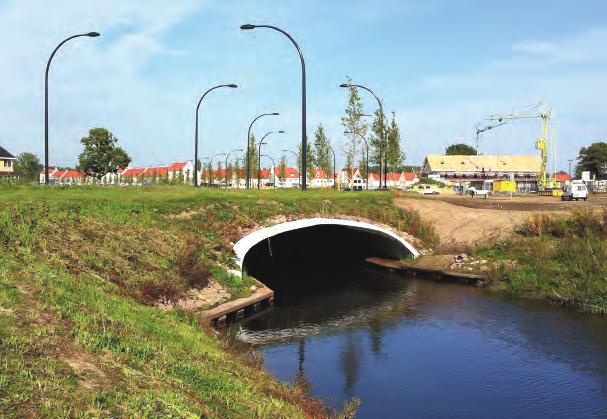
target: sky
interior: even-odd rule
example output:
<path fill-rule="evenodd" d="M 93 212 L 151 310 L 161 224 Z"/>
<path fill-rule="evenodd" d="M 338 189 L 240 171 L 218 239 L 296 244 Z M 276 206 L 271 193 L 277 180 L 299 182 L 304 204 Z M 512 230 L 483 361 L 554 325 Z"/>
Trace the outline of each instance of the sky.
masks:
<path fill-rule="evenodd" d="M 564 170 L 582 146 L 607 139 L 607 3 L 603 0 L 539 1 L 405 0 L 348 1 L 293 0 L 273 1 L 221 0 L 87 0 L 0 0 L 0 144 L 14 154 L 30 150 L 43 159 L 44 141 L 44 70 L 49 54 L 60 41 L 71 34 L 93 31 L 103 34 L 98 38 L 77 38 L 64 46 L 53 59 L 50 75 L 50 162 L 54 165 L 75 166 L 81 147 L 79 140 L 93 127 L 109 128 L 133 159 L 133 166 L 158 165 L 193 159 L 195 106 L 202 93 L 216 84 L 237 83 L 238 89 L 216 89 L 205 98 L 200 111 L 200 157 L 206 157 L 246 146 L 247 127 L 256 114 L 279 111 L 281 116 L 261 118 L 252 129 L 258 138 L 270 131 L 285 130 L 285 134 L 270 134 L 263 152 L 278 160 L 284 148 L 295 150 L 301 138 L 301 69 L 297 52 L 287 38 L 269 29 L 239 30 L 243 23 L 266 24 L 282 27 L 297 40 L 305 57 L 307 77 L 307 132 L 310 139 L 321 122 L 342 163 L 344 136 L 340 123 L 347 101 L 347 91 L 338 87 L 347 77 L 374 90 L 382 99 L 385 111 L 396 115 L 407 164 L 419 165 L 426 154 L 439 154 L 454 141 L 474 144 L 476 124 L 486 125 L 489 114 L 530 113 L 540 101 L 552 110 L 550 138 L 557 143 L 556 167 Z M 479 149 L 484 154 L 536 154 L 534 142 L 540 134 L 540 120 L 517 120 L 485 133 Z M 372 97 L 361 91 L 365 112 L 372 113 L 377 105 Z"/>

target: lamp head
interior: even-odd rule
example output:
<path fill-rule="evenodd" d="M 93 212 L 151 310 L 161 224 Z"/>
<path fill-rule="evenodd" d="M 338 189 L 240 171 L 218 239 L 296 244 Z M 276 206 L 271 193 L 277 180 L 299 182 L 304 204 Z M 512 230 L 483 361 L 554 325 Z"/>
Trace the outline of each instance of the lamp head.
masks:
<path fill-rule="evenodd" d="M 91 37 L 99 37 L 100 35 L 100 33 L 96 32 L 90 32 L 86 34 L 86 36 Z"/>
<path fill-rule="evenodd" d="M 350 87 L 350 84 L 345 83 L 341 83 L 339 87 L 344 88 Z"/>
<path fill-rule="evenodd" d="M 278 133 L 282 134 L 286 132 L 284 130 L 280 130 L 279 129 Z"/>
<path fill-rule="evenodd" d="M 280 114 L 278 112 L 275 112 L 271 113 L 271 115 L 277 116 Z"/>
<path fill-rule="evenodd" d="M 235 84 L 228 84 L 227 87 L 232 88 L 236 88 L 239 87 Z"/>
<path fill-rule="evenodd" d="M 240 29 L 243 30 L 251 30 L 255 28 L 255 25 L 251 24 L 243 24 L 245 25 L 241 25 Z"/>

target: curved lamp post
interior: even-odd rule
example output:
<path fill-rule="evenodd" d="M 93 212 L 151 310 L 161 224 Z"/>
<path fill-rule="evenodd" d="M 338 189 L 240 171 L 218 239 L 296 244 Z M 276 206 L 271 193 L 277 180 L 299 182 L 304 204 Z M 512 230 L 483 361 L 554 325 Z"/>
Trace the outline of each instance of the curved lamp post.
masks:
<path fill-rule="evenodd" d="M 212 164 L 213 160 L 215 157 L 224 156 L 227 154 L 225 153 L 219 153 L 215 155 L 210 159 L 210 165 L 209 163 L 210 169 L 209 184 L 209 188 L 213 187 L 212 186 L 212 176 L 213 166 Z"/>
<path fill-rule="evenodd" d="M 231 151 L 227 153 L 225 160 L 226 179 L 226 184 L 225 188 L 227 191 L 228 185 L 228 171 L 227 173 L 228 161 L 229 155 L 234 152 L 241 152 L 244 150 L 242 149 L 234 149 L 236 150 L 231 150 Z"/>
<path fill-rule="evenodd" d="M 285 149 L 281 150 L 284 152 L 288 152 L 292 153 L 295 157 L 296 160 L 295 161 L 297 162 L 298 157 L 297 153 L 291 150 Z M 298 187 L 300 187 L 301 183 L 301 173 L 300 176 L 298 178 Z"/>
<path fill-rule="evenodd" d="M 368 142 L 362 134 L 358 133 L 354 133 L 349 131 L 345 131 L 344 134 L 354 134 L 359 136 L 364 142 L 366 146 L 366 189 L 369 190 L 369 146 Z"/>
<path fill-rule="evenodd" d="M 286 36 L 294 45 L 299 55 L 301 63 L 302 73 L 302 84 L 301 82 L 302 90 L 302 137 L 301 141 L 302 159 L 302 174 L 303 178 L 300 186 L 302 191 L 306 191 L 306 162 L 307 158 L 306 154 L 307 150 L 306 119 L 306 80 L 305 61 L 303 55 L 299 46 L 292 36 L 285 31 L 277 27 L 269 25 L 262 25 L 246 24 L 239 27 L 243 30 L 251 30 L 257 28 L 266 28 L 275 30 Z"/>
<path fill-rule="evenodd" d="M 261 147 L 262 145 L 266 145 L 267 143 L 263 142 L 265 141 L 263 140 L 275 131 L 270 131 L 264 135 L 260 141 L 259 145 L 258 154 L 261 158 Z M 260 159 L 259 158 L 258 163 L 258 181 L 257 188 L 260 189 L 261 175 L 260 171 L 261 169 L 260 165 L 261 167 Z M 284 131 L 279 129 L 278 133 L 284 133 Z"/>
<path fill-rule="evenodd" d="M 199 109 L 204 98 L 208 93 L 216 89 L 224 87 L 237 88 L 237 84 L 221 84 L 213 87 L 207 90 L 200 98 L 197 104 L 195 118 L 195 143 L 194 166 L 194 186 L 198 188 L 198 170 L 197 166 L 198 160 L 198 154 L 199 120 Z"/>
<path fill-rule="evenodd" d="M 387 188 L 387 148 L 384 142 L 385 133 L 384 130 L 384 123 L 385 115 L 384 115 L 382 102 L 378 96 L 370 89 L 362 85 L 346 83 L 342 83 L 339 87 L 344 88 L 352 88 L 350 87 L 360 88 L 372 94 L 377 101 L 382 116 L 381 137 L 381 143 L 383 148 L 384 172 L 384 188 Z M 381 187 L 381 176 L 382 166 L 380 161 L 380 189 Z"/>
<path fill-rule="evenodd" d="M 79 34 L 73 35 L 65 39 L 57 45 L 57 46 L 52 52 L 49 58 L 46 66 L 45 75 L 45 144 L 45 184 L 48 185 L 49 183 L 49 172 L 48 155 L 49 147 L 48 143 L 49 135 L 48 101 L 48 81 L 49 73 L 51 62 L 53 58 L 57 52 L 64 44 L 73 39 L 80 37 L 98 37 L 101 35 L 97 32 L 87 32 L 89 33 Z"/>
<path fill-rule="evenodd" d="M 266 157 L 270 159 L 272 161 L 272 165 L 275 172 L 276 167 L 274 159 L 271 156 L 267 155 L 260 155 L 260 159 L 262 157 Z M 274 178 L 274 183 L 273 181 L 274 187 L 275 190 L 276 188 L 276 184 L 275 180 L 276 176 L 274 172 L 273 174 Z"/>
<path fill-rule="evenodd" d="M 277 111 L 272 113 L 267 113 L 261 114 L 254 118 L 250 124 L 248 130 L 247 138 L 246 169 L 246 179 L 245 181 L 246 185 L 246 189 L 250 189 L 250 181 L 251 173 L 250 166 L 250 140 L 251 130 L 254 123 L 259 119 L 265 116 L 278 116 L 279 114 Z"/>

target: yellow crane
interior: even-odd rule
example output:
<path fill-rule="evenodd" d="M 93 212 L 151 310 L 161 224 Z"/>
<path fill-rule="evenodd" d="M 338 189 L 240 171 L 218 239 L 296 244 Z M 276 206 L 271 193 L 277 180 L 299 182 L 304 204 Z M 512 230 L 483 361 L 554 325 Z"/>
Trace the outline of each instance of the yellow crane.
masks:
<path fill-rule="evenodd" d="M 540 192 L 556 187 L 555 183 L 551 181 L 548 181 L 547 174 L 548 152 L 548 125 L 550 121 L 552 110 L 543 111 L 543 110 L 538 113 L 526 114 L 516 114 L 492 115 L 485 119 L 490 120 L 494 120 L 501 122 L 504 120 L 529 119 L 541 119 L 542 123 L 540 138 L 536 140 L 535 147 L 540 153 L 540 171 L 538 174 L 538 185 Z M 544 104 L 540 103 L 534 109 L 540 108 Z M 555 159 L 556 157 L 556 145 L 555 147 Z"/>

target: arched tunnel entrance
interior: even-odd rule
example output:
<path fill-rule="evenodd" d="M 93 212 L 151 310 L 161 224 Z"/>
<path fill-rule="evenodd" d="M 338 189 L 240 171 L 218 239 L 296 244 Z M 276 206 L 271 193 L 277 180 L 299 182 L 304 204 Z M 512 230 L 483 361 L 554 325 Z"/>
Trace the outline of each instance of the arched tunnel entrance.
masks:
<path fill-rule="evenodd" d="M 368 223 L 347 220 L 315 218 L 285 223 L 259 230 L 244 238 L 235 245 L 235 250 L 243 271 L 266 284 L 276 292 L 277 299 L 284 296 L 285 285 L 290 291 L 298 292 L 299 286 L 305 286 L 307 291 L 319 287 L 325 292 L 338 283 L 333 278 L 343 278 L 356 273 L 365 265 L 365 259 L 369 257 L 377 257 L 397 259 L 418 255 L 417 251 L 407 242 L 391 231 Z"/>

